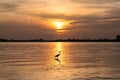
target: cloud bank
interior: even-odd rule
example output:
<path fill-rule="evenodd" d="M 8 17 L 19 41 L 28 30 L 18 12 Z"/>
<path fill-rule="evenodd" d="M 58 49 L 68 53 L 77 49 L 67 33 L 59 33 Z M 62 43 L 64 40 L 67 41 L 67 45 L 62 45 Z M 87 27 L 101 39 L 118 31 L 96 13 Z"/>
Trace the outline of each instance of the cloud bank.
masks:
<path fill-rule="evenodd" d="M 105 36 L 109 38 L 114 38 L 112 37 L 116 35 L 119 34 L 120 27 L 120 17 L 119 12 L 120 14 L 120 9 L 119 4 L 120 6 L 120 1 L 118 0 L 57 0 L 53 1 L 43 0 L 34 0 L 36 1 L 30 0 L 29 1 L 23 0 L 3 0 L 5 1 L 0 1 L 0 38 L 8 38 L 23 39 L 27 39 L 41 37 L 45 37 L 46 39 L 57 38 L 82 38 L 88 36 L 86 37 L 97 38 L 104 38 Z M 69 26 L 65 27 L 63 30 L 67 31 L 66 32 L 61 34 L 57 33 L 56 30 L 51 28 L 49 23 L 48 21 L 51 20 L 62 20 L 67 21 L 69 22 Z M 100 36 L 95 36 L 98 35 Z M 51 36 L 53 37 L 48 37 Z"/>

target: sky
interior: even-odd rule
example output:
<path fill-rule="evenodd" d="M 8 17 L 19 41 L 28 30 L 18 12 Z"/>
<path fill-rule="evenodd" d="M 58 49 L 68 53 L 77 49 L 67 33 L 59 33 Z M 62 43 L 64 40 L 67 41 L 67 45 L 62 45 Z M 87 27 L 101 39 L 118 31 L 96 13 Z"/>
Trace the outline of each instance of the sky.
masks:
<path fill-rule="evenodd" d="M 115 38 L 116 34 L 120 34 L 120 0 L 0 0 L 0 38 L 15 39 L 37 39 L 41 38 L 46 39 L 58 39 L 63 38 L 61 39 L 76 38 L 80 39 L 87 38 L 93 39 L 104 38 L 111 38 L 109 39 Z M 59 26 L 62 25 L 60 29 L 58 29 L 58 25 Z M 58 22 L 61 24 L 56 24 L 56 22 Z"/>

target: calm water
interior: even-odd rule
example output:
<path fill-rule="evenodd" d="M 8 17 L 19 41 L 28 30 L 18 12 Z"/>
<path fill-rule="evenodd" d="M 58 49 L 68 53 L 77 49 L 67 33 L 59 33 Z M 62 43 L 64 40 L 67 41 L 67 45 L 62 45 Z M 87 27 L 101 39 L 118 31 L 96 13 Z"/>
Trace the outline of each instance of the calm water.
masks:
<path fill-rule="evenodd" d="M 53 42 L 55 43 L 50 42 L 48 43 L 0 43 L 0 80 L 120 80 L 120 43 L 80 43 L 82 42 L 76 43 L 67 43 Z M 62 53 L 59 58 L 60 59 L 55 59 L 54 56 L 55 55 L 59 52 L 57 51 L 62 51 Z"/>

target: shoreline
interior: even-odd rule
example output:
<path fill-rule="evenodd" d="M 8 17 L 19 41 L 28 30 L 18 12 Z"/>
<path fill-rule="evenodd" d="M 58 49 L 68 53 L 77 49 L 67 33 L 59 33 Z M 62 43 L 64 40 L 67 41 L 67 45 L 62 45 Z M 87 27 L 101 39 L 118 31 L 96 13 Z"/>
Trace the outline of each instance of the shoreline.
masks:
<path fill-rule="evenodd" d="M 120 42 L 120 41 L 0 41 L 0 43 L 4 42 L 8 43 L 6 42 Z"/>

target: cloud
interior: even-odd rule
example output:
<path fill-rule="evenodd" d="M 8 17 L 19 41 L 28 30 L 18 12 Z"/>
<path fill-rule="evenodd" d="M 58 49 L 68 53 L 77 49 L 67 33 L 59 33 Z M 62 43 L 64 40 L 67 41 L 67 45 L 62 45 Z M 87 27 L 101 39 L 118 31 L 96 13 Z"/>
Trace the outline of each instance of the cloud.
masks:
<path fill-rule="evenodd" d="M 67 14 L 53 14 L 47 13 L 49 14 L 45 13 L 41 13 L 39 14 L 31 14 L 29 15 L 34 16 L 45 19 L 58 19 L 71 20 L 75 20 L 79 18 L 81 16 L 79 15 L 80 16 L 76 15 L 77 16 L 73 15 L 74 16 L 71 15 L 68 16 Z"/>
<path fill-rule="evenodd" d="M 103 16 L 93 15 L 88 15 L 90 16 L 85 16 L 81 18 L 77 19 L 70 23 L 73 24 L 89 24 L 87 25 L 94 24 L 99 24 L 110 23 L 118 21 L 120 21 L 120 16 L 110 16 L 112 15 L 107 16 Z"/>
<path fill-rule="evenodd" d="M 108 8 L 110 9 L 106 12 L 108 13 L 112 16 L 120 16 L 119 14 L 120 12 L 120 7 L 115 7 L 117 8 Z"/>
<path fill-rule="evenodd" d="M 56 35 L 52 33 L 55 31 L 53 30 L 52 30 L 46 27 L 46 26 L 42 24 L 36 25 L 38 24 L 26 23 L 22 22 L 8 21 L 9 22 L 5 21 L 4 22 L 0 22 L 0 38 L 5 38 L 12 39 L 10 38 L 17 39 L 33 39 L 38 38 L 36 39 L 43 38 L 52 38 L 50 37 Z"/>
<path fill-rule="evenodd" d="M 17 10 L 17 8 L 20 6 L 18 4 L 10 3 L 0 3 L 0 12 L 9 12 Z"/>
<path fill-rule="evenodd" d="M 90 3 L 94 4 L 98 4 L 102 3 L 100 4 L 111 3 L 120 2 L 119 0 L 70 0 L 70 1 L 75 2 L 79 3 L 77 2 L 84 3 Z"/>
<path fill-rule="evenodd" d="M 0 1 L 0 12 L 11 12 L 16 11 L 25 3 L 27 3 L 27 1 L 23 0 L 16 0 L 8 1 L 10 0 L 6 1 Z"/>
<path fill-rule="evenodd" d="M 107 15 L 102 15 L 98 14 L 94 15 L 96 14 L 84 15 L 78 15 L 80 14 L 76 15 L 70 15 L 68 16 L 64 14 L 32 14 L 32 16 L 34 16 L 44 19 L 60 19 L 67 20 L 71 22 L 71 24 L 98 24 L 109 23 L 117 21 L 119 21 L 120 19 L 119 13 L 117 13 L 113 10 L 109 10 L 107 13 Z"/>
<path fill-rule="evenodd" d="M 115 8 L 115 7 L 119 7 L 120 4 L 120 1 L 119 0 L 70 0 L 73 3 L 79 6 L 79 8 L 81 8 L 80 4 L 84 4 L 83 7 L 85 8 L 85 7 L 90 9 L 98 9 L 99 10 L 99 9 L 109 9 L 109 8 Z M 98 9 L 98 8 L 100 8 Z"/>
<path fill-rule="evenodd" d="M 27 1 L 25 0 L 17 0 L 18 3 L 27 3 Z"/>
<path fill-rule="evenodd" d="M 120 14 L 120 9 L 119 4 L 120 6 L 120 1 L 118 0 L 65 0 L 67 4 L 63 3 L 64 0 L 49 1 L 47 0 L 34 0 L 36 1 L 30 0 L 29 1 L 23 0 L 4 0 L 2 1 L 4 2 L 0 1 L 0 13 L 7 13 L 7 14 L 4 14 L 0 15 L 1 19 L 0 28 L 0 33 L 1 31 L 0 37 L 10 38 L 23 39 L 33 38 L 44 37 L 51 39 L 51 36 L 55 36 L 57 30 L 51 29 L 49 28 L 52 28 L 47 26 L 50 24 L 46 24 L 48 22 L 45 21 L 50 21 L 46 19 L 49 19 L 54 20 L 58 19 L 64 20 L 70 22 L 70 26 L 66 26 L 60 31 L 64 31 L 69 32 L 62 35 L 65 37 L 74 37 L 74 35 L 78 35 L 79 38 L 81 34 L 82 35 L 86 35 L 85 36 L 93 33 L 95 34 L 100 33 L 98 34 L 105 33 L 103 34 L 107 33 L 108 35 L 113 33 L 113 35 L 119 33 L 120 27 L 120 17 L 119 12 Z M 27 17 L 31 17 L 31 18 L 34 22 L 30 24 L 31 23 L 27 23 L 26 19 Z M 18 17 L 21 23 L 16 23 L 16 18 L 18 21 Z M 33 25 L 40 23 L 41 23 L 40 25 Z M 44 26 L 41 22 L 45 23 L 45 24 Z M 14 21 L 12 22 L 6 22 L 8 21 Z M 12 13 L 8 13 L 6 12 L 10 12 Z M 81 33 L 80 35 L 78 34 Z"/>

